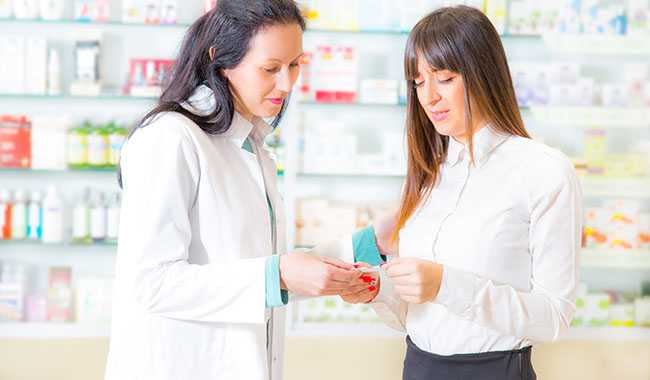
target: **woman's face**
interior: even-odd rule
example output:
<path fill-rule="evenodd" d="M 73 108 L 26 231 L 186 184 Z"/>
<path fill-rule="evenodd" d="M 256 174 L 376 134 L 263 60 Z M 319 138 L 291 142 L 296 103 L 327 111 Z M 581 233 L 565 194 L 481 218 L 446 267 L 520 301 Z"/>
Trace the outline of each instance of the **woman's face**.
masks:
<path fill-rule="evenodd" d="M 455 138 L 459 142 L 466 142 L 468 130 L 465 117 L 465 89 L 463 77 L 458 73 L 447 70 L 439 70 L 430 67 L 422 54 L 418 53 L 417 58 L 418 74 L 414 81 L 418 100 L 438 133 Z"/>
<path fill-rule="evenodd" d="M 300 68 L 300 61 L 303 54 L 302 45 L 302 30 L 298 24 L 279 24 L 260 30 L 251 40 L 248 52 L 240 64 L 231 69 L 226 69 L 222 72 L 228 79 L 236 99 L 236 110 L 250 120 L 252 116 L 268 118 L 275 116 L 279 113 L 284 102 L 298 77 Z"/>

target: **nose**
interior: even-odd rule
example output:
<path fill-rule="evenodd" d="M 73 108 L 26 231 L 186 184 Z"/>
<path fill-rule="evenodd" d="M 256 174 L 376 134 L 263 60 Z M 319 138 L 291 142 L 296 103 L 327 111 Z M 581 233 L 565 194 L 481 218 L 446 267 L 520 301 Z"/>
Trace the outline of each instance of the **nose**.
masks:
<path fill-rule="evenodd" d="M 424 104 L 434 104 L 438 102 L 441 98 L 441 97 L 435 85 L 431 83 L 426 83 L 423 87 L 421 91 L 422 99 Z"/>
<path fill-rule="evenodd" d="M 285 93 L 289 93 L 291 89 L 292 85 L 291 77 L 288 68 L 281 69 L 276 80 L 276 88 L 280 91 L 284 92 Z"/>

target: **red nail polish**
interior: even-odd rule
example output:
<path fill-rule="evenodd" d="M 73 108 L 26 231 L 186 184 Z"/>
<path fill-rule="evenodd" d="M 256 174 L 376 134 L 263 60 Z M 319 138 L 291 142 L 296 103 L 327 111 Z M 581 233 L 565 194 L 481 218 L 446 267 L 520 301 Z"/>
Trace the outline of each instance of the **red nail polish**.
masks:
<path fill-rule="evenodd" d="M 364 282 L 369 283 L 373 281 L 373 278 L 369 276 L 364 275 L 364 276 L 361 277 L 361 278 Z"/>
<path fill-rule="evenodd" d="M 372 286 L 368 287 L 368 290 L 372 292 L 372 291 L 376 290 L 376 287 L 375 286 Z"/>

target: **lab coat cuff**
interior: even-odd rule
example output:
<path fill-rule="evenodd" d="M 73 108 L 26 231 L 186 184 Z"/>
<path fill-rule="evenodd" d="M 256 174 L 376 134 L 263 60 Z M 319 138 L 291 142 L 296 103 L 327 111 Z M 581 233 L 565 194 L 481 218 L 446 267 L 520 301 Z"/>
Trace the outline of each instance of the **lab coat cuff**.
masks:
<path fill-rule="evenodd" d="M 266 302 L 265 303 L 267 308 L 272 308 L 286 305 L 288 302 L 288 293 L 286 290 L 282 290 L 280 286 L 280 280 L 279 257 L 278 255 L 273 255 L 266 259 L 265 274 L 265 282 L 266 280 L 265 291 L 266 295 L 265 298 Z"/>
<path fill-rule="evenodd" d="M 463 272 L 445 265 L 443 269 L 441 284 L 438 294 L 434 301 L 446 307 L 452 312 L 460 316 L 466 316 L 470 313 L 474 298 L 475 292 L 475 276 L 469 273 Z"/>
<path fill-rule="evenodd" d="M 385 257 L 381 255 L 377 243 L 374 228 L 370 226 L 359 231 L 352 235 L 352 243 L 354 255 L 354 262 L 364 262 L 374 266 L 379 265 L 385 262 Z"/>

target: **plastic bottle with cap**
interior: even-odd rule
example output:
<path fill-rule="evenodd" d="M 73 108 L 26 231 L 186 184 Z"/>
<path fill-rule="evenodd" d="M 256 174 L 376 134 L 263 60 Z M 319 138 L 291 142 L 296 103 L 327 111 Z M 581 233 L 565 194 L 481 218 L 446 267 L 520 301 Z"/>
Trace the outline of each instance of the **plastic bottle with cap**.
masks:
<path fill-rule="evenodd" d="M 3 189 L 0 192 L 0 240 L 7 240 L 11 239 L 11 225 L 12 227 L 11 219 L 12 213 L 11 194 L 9 190 Z"/>
<path fill-rule="evenodd" d="M 43 217 L 41 204 L 43 196 L 40 191 L 32 191 L 29 202 L 27 211 L 28 215 L 27 234 L 27 238 L 30 240 L 42 240 L 42 217 Z"/>
<path fill-rule="evenodd" d="M 56 187 L 50 185 L 47 190 L 47 194 L 43 202 L 43 234 L 42 239 L 44 243 L 61 243 L 64 239 L 64 222 L 63 218 L 64 210 L 64 204 L 57 191 Z"/>
<path fill-rule="evenodd" d="M 12 209 L 11 224 L 12 234 L 12 239 L 17 240 L 25 240 L 27 236 L 27 193 L 23 190 L 16 190 L 14 194 L 14 203 Z"/>

